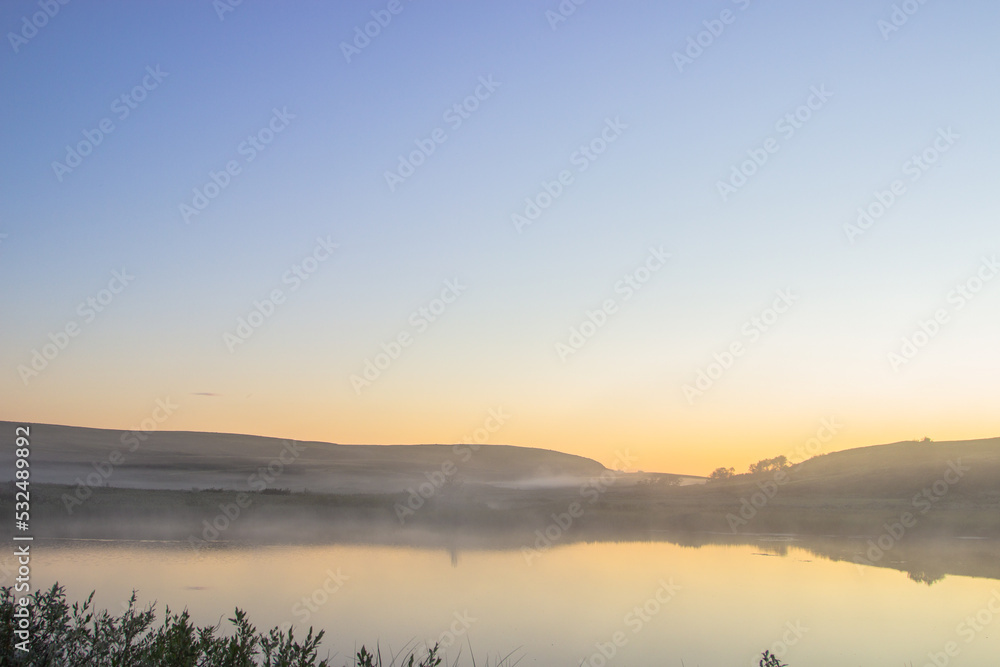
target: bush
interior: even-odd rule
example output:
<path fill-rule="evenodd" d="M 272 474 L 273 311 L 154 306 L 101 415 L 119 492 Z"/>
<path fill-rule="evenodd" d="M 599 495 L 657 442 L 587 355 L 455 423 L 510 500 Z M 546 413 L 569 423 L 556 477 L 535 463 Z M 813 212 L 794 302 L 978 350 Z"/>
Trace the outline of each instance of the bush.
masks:
<path fill-rule="evenodd" d="M 748 470 L 749 474 L 754 475 L 780 471 L 786 469 L 789 465 L 786 456 L 782 455 L 771 459 L 763 459 L 755 463 L 750 465 Z"/>
<path fill-rule="evenodd" d="M 221 626 L 195 627 L 186 610 L 178 613 L 165 609 L 163 624 L 157 627 L 154 605 L 138 610 L 134 591 L 122 616 L 114 617 L 106 611 L 96 612 L 93 607 L 94 592 L 82 603 L 67 604 L 64 588 L 55 583 L 49 590 L 36 593 L 24 623 L 28 632 L 27 651 L 18 650 L 20 638 L 17 634 L 22 619 L 14 614 L 21 608 L 10 586 L 0 588 L 0 667 L 333 667 L 328 659 L 318 660 L 317 654 L 325 631 L 314 634 L 311 626 L 302 642 L 295 641 L 293 629 L 286 634 L 275 627 L 266 633 L 258 632 L 238 607 L 230 621 L 234 629 L 230 636 L 217 634 Z M 380 650 L 372 654 L 363 645 L 354 660 L 355 667 L 384 667 Z M 429 649 L 416 667 L 439 667 L 443 660 L 437 644 Z M 786 667 L 765 650 L 759 667 Z M 412 652 L 399 663 L 402 667 L 415 667 L 416 655 Z M 497 666 L 509 664 L 509 656 L 497 660 Z"/>
<path fill-rule="evenodd" d="M 186 610 L 177 614 L 166 608 L 162 625 L 156 627 L 153 604 L 142 610 L 136 608 L 136 596 L 134 592 L 125 611 L 119 618 L 93 609 L 94 592 L 82 603 L 67 604 L 64 588 L 55 583 L 50 590 L 37 592 L 24 623 L 28 629 L 27 651 L 18 650 L 18 624 L 23 621 L 14 614 L 20 608 L 10 587 L 0 588 L 0 665 L 34 667 L 247 667 L 332 667 L 328 659 L 318 660 L 317 655 L 324 631 L 314 634 L 311 626 L 303 641 L 296 641 L 293 629 L 285 633 L 275 628 L 266 633 L 258 632 L 239 608 L 229 620 L 233 627 L 231 637 L 218 634 L 219 626 L 195 627 Z M 357 657 L 359 665 L 374 667 L 381 664 L 362 647 Z M 434 667 L 440 663 L 435 645 L 418 667 Z M 408 667 L 412 667 L 415 656 L 411 654 Z"/>
<path fill-rule="evenodd" d="M 735 469 L 732 467 L 727 468 L 723 467 L 718 467 L 709 476 L 709 481 L 724 480 L 729 479 L 733 477 L 735 473 Z"/>
<path fill-rule="evenodd" d="M 762 657 L 759 662 L 759 667 L 788 667 L 787 665 L 780 662 L 777 656 L 769 653 L 769 651 L 765 651 L 762 655 Z"/>

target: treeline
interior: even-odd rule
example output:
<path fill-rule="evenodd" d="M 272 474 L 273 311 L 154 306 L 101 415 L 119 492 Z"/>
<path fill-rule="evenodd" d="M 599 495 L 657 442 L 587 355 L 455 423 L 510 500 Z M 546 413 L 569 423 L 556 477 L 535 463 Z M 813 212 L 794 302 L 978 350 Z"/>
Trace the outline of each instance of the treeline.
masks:
<path fill-rule="evenodd" d="M 757 475 L 777 472 L 786 469 L 790 465 L 785 455 L 780 455 L 776 457 L 767 459 L 762 459 L 755 463 L 750 464 L 746 475 Z M 718 467 L 709 476 L 709 481 L 725 480 L 737 476 L 734 468 Z"/>

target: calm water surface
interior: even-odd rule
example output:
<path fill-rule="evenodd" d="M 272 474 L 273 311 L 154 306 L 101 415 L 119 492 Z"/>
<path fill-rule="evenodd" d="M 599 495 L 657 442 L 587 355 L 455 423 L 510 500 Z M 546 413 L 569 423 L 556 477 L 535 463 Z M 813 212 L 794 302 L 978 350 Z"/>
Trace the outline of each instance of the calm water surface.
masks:
<path fill-rule="evenodd" d="M 36 588 L 62 582 L 71 600 L 80 600 L 95 589 L 97 606 L 118 612 L 134 587 L 142 604 L 157 601 L 157 610 L 188 608 L 196 624 L 213 624 L 232 615 L 234 605 L 247 610 L 258 629 L 290 624 L 326 628 L 325 648 L 343 664 L 361 643 L 399 650 L 409 642 L 453 643 L 448 654 L 453 660 L 462 646 L 461 664 L 472 664 L 468 657 L 470 642 L 478 662 L 517 650 L 521 665 L 620 665 L 753 666 L 762 649 L 771 648 L 793 667 L 922 665 L 952 642 L 954 657 L 943 656 L 949 665 L 992 666 L 1000 664 L 1000 621 L 988 607 L 1000 611 L 1000 581 L 951 575 L 931 585 L 915 582 L 899 571 L 826 560 L 791 545 L 783 555 L 764 553 L 759 547 L 718 545 L 693 548 L 666 543 L 584 543 L 552 548 L 528 563 L 521 551 L 447 551 L 378 546 L 263 546 L 192 551 L 186 544 L 76 541 L 39 542 L 33 563 Z M 605 662 L 600 649 L 614 655 Z"/>

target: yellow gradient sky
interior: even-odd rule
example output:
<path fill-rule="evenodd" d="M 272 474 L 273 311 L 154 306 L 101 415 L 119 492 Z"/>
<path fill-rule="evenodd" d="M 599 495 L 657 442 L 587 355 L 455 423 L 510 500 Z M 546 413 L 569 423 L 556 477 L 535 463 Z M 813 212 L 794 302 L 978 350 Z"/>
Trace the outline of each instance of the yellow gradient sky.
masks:
<path fill-rule="evenodd" d="M 995 187 L 1000 125 L 996 122 L 997 2 L 927 3 L 904 28 L 886 33 L 878 24 L 890 10 L 857 0 L 808 6 L 738 1 L 724 35 L 698 37 L 713 14 L 698 3 L 589 3 L 555 26 L 540 7 L 512 12 L 505 3 L 413 4 L 357 54 L 340 47 L 371 15 L 353 3 L 317 3 L 297 9 L 248 3 L 220 22 L 207 3 L 99 4 L 63 13 L 6 56 L 0 134 L 0 419 L 129 429 L 149 418 L 159 398 L 181 406 L 158 428 L 235 432 L 348 443 L 451 443 L 473 434 L 500 407 L 510 416 L 488 441 L 563 450 L 613 464 L 616 449 L 630 449 L 639 469 L 699 474 L 788 452 L 814 435 L 826 417 L 844 424 L 828 449 L 927 437 L 940 440 L 998 436 L 997 379 L 1000 375 L 1000 188 Z M 687 62 L 678 56 L 694 38 L 712 42 Z M 20 25 L 19 8 L 0 8 L 1 25 Z"/>

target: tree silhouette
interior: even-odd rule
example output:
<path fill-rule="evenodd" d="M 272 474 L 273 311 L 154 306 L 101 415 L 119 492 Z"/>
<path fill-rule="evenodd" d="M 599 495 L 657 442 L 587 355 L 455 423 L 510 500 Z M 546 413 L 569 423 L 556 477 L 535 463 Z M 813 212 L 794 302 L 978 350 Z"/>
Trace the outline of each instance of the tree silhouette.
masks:
<path fill-rule="evenodd" d="M 723 467 L 718 467 L 709 475 L 709 480 L 725 480 L 733 477 L 735 473 L 735 469 L 732 467 L 727 468 Z"/>
<path fill-rule="evenodd" d="M 759 474 L 779 471 L 788 467 L 787 456 L 781 455 L 777 457 L 769 459 L 763 459 L 749 466 L 749 474 Z"/>

